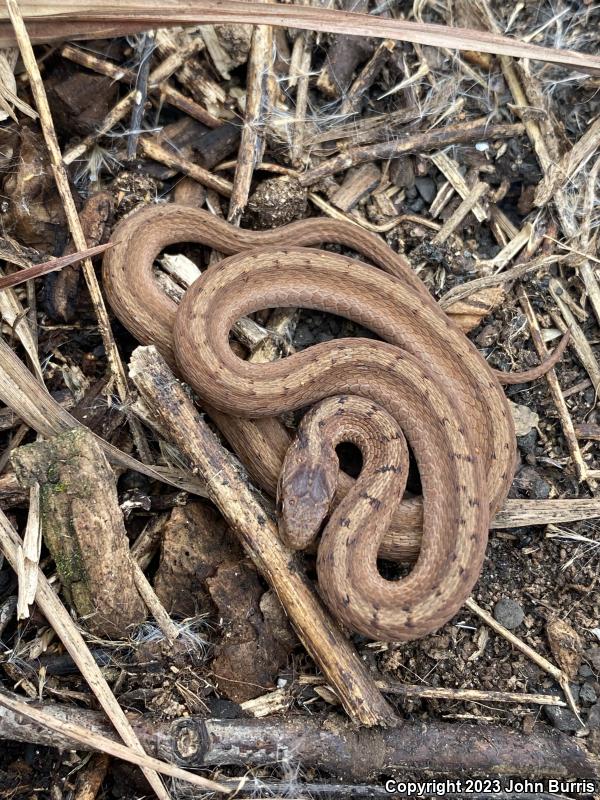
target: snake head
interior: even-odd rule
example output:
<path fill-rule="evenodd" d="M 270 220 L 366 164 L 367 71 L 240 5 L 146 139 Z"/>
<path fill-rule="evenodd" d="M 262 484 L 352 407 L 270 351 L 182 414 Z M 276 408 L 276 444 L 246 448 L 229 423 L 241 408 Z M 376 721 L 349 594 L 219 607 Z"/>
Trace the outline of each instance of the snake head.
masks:
<path fill-rule="evenodd" d="M 278 485 L 278 511 L 280 536 L 293 549 L 304 549 L 312 542 L 319 532 L 323 521 L 328 513 L 336 490 L 339 467 L 338 460 L 334 450 L 329 454 L 318 448 L 318 454 L 314 454 L 301 439 L 296 439 L 287 452 Z"/>

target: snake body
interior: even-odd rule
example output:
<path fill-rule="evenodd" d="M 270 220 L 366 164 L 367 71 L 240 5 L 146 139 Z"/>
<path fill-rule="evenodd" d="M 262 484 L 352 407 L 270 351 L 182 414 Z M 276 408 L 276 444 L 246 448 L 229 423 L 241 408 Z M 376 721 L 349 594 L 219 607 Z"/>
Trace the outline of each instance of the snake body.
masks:
<path fill-rule="evenodd" d="M 499 382 L 475 348 L 439 308 L 407 264 L 376 237 L 351 224 L 322 220 L 305 220 L 275 231 L 259 233 L 237 229 L 203 212 L 182 207 L 167 206 L 144 209 L 123 221 L 112 235 L 119 244 L 104 257 L 104 281 L 110 303 L 123 323 L 144 343 L 154 343 L 212 409 L 222 415 L 228 436 L 260 475 L 264 486 L 274 490 L 288 440 L 272 417 L 335 396 L 356 396 L 382 409 L 405 434 L 419 467 L 423 492 L 423 537 L 418 562 L 407 577 L 397 582 L 386 581 L 378 574 L 375 561 L 382 528 L 356 523 L 366 506 L 340 505 L 334 515 L 342 528 L 349 518 L 349 538 L 324 536 L 318 571 L 329 602 L 349 625 L 377 639 L 410 640 L 436 629 L 455 614 L 470 593 L 479 574 L 485 550 L 489 518 L 505 499 L 515 466 L 515 439 L 511 415 Z M 374 331 L 382 341 L 345 339 L 322 343 L 273 364 L 251 364 L 236 357 L 228 343 L 231 326 L 238 318 L 258 310 L 281 306 L 298 306 L 342 315 Z M 179 308 L 160 291 L 152 276 L 152 261 L 165 245 L 184 241 L 201 242 L 231 256 L 208 269 L 187 291 Z M 308 246 L 326 242 L 352 247 L 376 266 Z M 398 501 L 393 518 L 414 514 L 414 508 Z M 367 491 L 373 519 L 382 520 L 376 497 Z M 352 532 L 369 533 L 369 538 L 358 541 Z M 258 450 L 243 453 L 250 441 Z M 348 565 L 349 552 L 361 554 Z M 337 491 L 339 501 L 349 486 Z"/>

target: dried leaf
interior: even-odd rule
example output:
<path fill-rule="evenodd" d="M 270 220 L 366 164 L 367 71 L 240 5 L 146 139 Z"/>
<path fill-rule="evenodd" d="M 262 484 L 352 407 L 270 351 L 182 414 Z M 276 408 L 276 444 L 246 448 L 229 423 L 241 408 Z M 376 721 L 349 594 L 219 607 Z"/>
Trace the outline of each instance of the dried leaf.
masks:
<path fill-rule="evenodd" d="M 546 628 L 547 635 L 551 651 L 558 664 L 569 679 L 573 679 L 577 673 L 582 660 L 583 644 L 579 635 L 566 621 L 555 618 L 549 621 Z"/>
<path fill-rule="evenodd" d="M 453 320 L 460 328 L 463 332 L 467 333 L 479 325 L 482 320 L 486 316 L 503 301 L 505 295 L 503 287 L 498 286 L 483 289 L 472 294 L 467 298 L 455 302 L 444 308 L 445 312 L 452 316 Z"/>
<path fill-rule="evenodd" d="M 526 406 L 517 404 L 509 401 L 515 427 L 515 433 L 517 437 L 525 436 L 534 428 L 539 424 L 539 415 Z"/>

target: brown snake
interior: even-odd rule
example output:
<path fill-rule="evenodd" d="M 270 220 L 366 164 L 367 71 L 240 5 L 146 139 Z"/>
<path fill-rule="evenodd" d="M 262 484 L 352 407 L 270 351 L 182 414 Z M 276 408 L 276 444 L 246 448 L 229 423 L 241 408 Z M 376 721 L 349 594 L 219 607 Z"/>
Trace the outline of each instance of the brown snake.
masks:
<path fill-rule="evenodd" d="M 498 379 L 471 343 L 442 312 L 406 262 L 377 237 L 352 224 L 324 219 L 304 220 L 273 231 L 255 232 L 235 228 L 204 211 L 168 205 L 145 208 L 120 222 L 111 238 L 119 244 L 104 254 L 104 281 L 109 300 L 121 322 L 143 343 L 154 343 L 194 388 L 260 485 L 274 494 L 289 438 L 274 415 L 308 406 L 326 398 L 349 394 L 347 415 L 336 422 L 330 403 L 315 412 L 335 440 L 336 425 L 363 449 L 365 473 L 396 473 L 395 489 L 384 488 L 382 498 L 362 488 L 360 475 L 351 502 L 342 501 L 327 528 L 318 558 L 320 583 L 328 603 L 346 624 L 374 638 L 405 641 L 425 635 L 451 618 L 469 595 L 480 572 L 486 546 L 489 519 L 504 501 L 513 476 L 516 449 L 512 418 Z M 372 330 L 383 341 L 355 338 L 322 343 L 275 363 L 253 364 L 236 357 L 229 344 L 229 333 L 236 319 L 259 310 L 282 306 L 311 308 L 344 316 Z M 406 454 L 396 452 L 393 469 L 368 442 L 391 440 L 399 425 L 417 461 L 423 490 L 423 538 L 418 560 L 408 577 L 396 582 L 386 581 L 377 573 L 376 554 L 397 556 L 400 548 L 385 545 L 385 527 L 394 511 L 393 527 L 414 526 L 419 513 L 415 503 L 399 502 L 406 478 Z M 166 245 L 185 241 L 202 243 L 232 256 L 209 268 L 187 291 L 179 308 L 162 292 L 153 278 L 152 262 Z M 376 266 L 308 246 L 334 242 L 353 249 Z M 515 378 L 521 381 L 531 379 L 549 368 L 550 361 Z M 329 495 L 336 492 L 332 466 L 325 468 Z M 347 477 L 337 488 L 336 501 L 340 501 L 351 483 Z M 367 424 L 368 414 L 359 403 L 370 403 L 373 426 Z M 328 534 L 335 517 L 341 538 Z M 380 508 L 385 493 L 396 499 Z"/>

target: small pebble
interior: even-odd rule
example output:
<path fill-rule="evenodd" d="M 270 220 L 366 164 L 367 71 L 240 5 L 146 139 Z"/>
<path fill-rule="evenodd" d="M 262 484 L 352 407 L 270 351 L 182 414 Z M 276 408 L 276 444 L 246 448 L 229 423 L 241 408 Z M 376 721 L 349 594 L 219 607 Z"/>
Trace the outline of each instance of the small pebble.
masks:
<path fill-rule="evenodd" d="M 596 672 L 600 672 L 600 646 L 595 646 L 590 648 L 585 652 L 584 656 L 586 660 L 590 662 L 592 669 Z"/>
<path fill-rule="evenodd" d="M 437 187 L 433 179 L 426 177 L 420 177 L 415 179 L 416 188 L 423 199 L 427 204 L 431 204 L 437 193 Z"/>
<path fill-rule="evenodd" d="M 584 678 L 588 678 L 592 677 L 594 673 L 592 669 L 589 665 L 584 663 L 580 666 L 578 671 L 580 676 Z"/>
<path fill-rule="evenodd" d="M 591 683 L 585 683 L 581 688 L 579 694 L 579 698 L 582 702 L 586 703 L 591 704 L 595 703 L 597 699 L 597 695 L 595 689 Z"/>
<path fill-rule="evenodd" d="M 523 622 L 525 614 L 520 605 L 512 599 L 508 598 L 502 598 L 494 607 L 493 615 L 496 620 L 507 629 L 512 630 L 518 627 Z"/>
<path fill-rule="evenodd" d="M 533 429 L 523 436 L 517 437 L 517 443 L 520 450 L 524 455 L 533 455 L 537 445 L 537 439 L 538 435 L 537 430 Z"/>
<path fill-rule="evenodd" d="M 530 466 L 525 466 L 519 470 L 513 483 L 513 488 L 528 497 L 534 499 L 548 499 L 551 492 L 551 484 L 542 477 L 537 470 Z"/>
<path fill-rule="evenodd" d="M 587 727 L 592 730 L 596 730 L 600 729 L 600 704 L 597 703 L 589 709 L 587 721 Z"/>
<path fill-rule="evenodd" d="M 544 711 L 549 720 L 556 729 L 563 732 L 572 732 L 580 730 L 581 726 L 575 714 L 569 709 L 564 707 L 550 706 L 545 706 Z"/>

